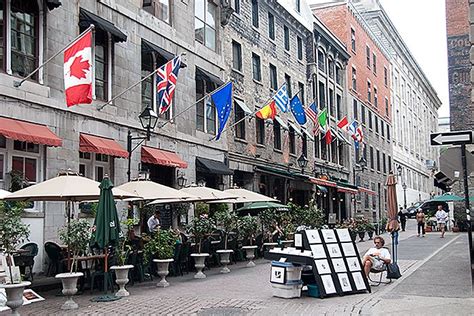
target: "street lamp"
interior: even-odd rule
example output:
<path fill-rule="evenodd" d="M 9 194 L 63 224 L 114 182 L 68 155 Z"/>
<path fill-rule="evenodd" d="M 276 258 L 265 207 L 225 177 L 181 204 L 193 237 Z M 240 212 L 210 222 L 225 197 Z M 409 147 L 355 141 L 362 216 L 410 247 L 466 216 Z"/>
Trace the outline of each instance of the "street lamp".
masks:
<path fill-rule="evenodd" d="M 301 168 L 301 173 L 304 174 L 304 170 L 306 167 L 308 163 L 308 161 L 306 157 L 305 158 L 304 154 L 300 154 L 302 155 L 297 159 L 298 166 Z"/>
<path fill-rule="evenodd" d="M 206 181 L 203 179 L 201 179 L 197 181 L 197 186 L 201 187 L 205 187 L 206 185 Z"/>
<path fill-rule="evenodd" d="M 402 169 L 401 165 L 398 165 L 397 168 L 398 175 L 402 181 L 402 188 L 404 192 L 404 210 L 408 209 L 407 208 L 407 203 L 406 194 L 407 186 L 405 182 L 403 177 L 402 176 Z"/>
<path fill-rule="evenodd" d="M 353 184 L 356 185 L 356 172 L 360 171 L 363 172 L 367 167 L 367 163 L 366 159 L 362 156 L 359 160 L 353 167 Z M 354 215 L 355 215 L 357 204 L 357 200 L 354 195 L 353 201 L 354 211 Z"/>
<path fill-rule="evenodd" d="M 132 137 L 131 129 L 128 131 L 127 138 L 127 150 L 129 155 L 128 158 L 128 168 L 127 172 L 128 180 L 129 182 L 131 179 L 131 155 L 134 150 L 145 140 L 149 141 L 151 136 L 151 132 L 155 127 L 157 123 L 158 119 L 157 115 L 149 105 L 148 105 L 139 116 L 139 119 L 142 126 L 146 131 L 146 136 L 140 136 Z M 141 140 L 136 146 L 132 148 L 132 140 Z"/>
<path fill-rule="evenodd" d="M 177 178 L 177 183 L 180 188 L 182 188 L 186 185 L 187 181 L 187 179 L 184 175 L 184 173 L 180 173 L 178 177 Z"/>

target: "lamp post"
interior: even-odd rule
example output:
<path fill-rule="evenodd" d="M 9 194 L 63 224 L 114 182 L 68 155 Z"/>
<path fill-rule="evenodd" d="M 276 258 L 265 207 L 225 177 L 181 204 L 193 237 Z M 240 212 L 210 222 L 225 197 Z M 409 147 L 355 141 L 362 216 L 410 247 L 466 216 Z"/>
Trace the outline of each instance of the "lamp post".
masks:
<path fill-rule="evenodd" d="M 356 172 L 361 171 L 363 172 L 366 168 L 367 167 L 367 163 L 366 159 L 362 156 L 359 160 L 353 167 L 353 184 L 356 185 Z M 354 211 L 354 216 L 356 212 L 357 202 L 355 197 L 354 195 L 353 201 Z"/>
<path fill-rule="evenodd" d="M 398 175 L 402 181 L 402 187 L 404 194 L 404 210 L 408 209 L 407 208 L 407 203 L 406 194 L 407 186 L 403 177 L 402 176 L 402 169 L 401 165 L 398 165 L 397 169 Z"/>
<path fill-rule="evenodd" d="M 306 157 L 305 158 L 304 154 L 300 154 L 302 155 L 297 159 L 298 166 L 301 168 L 301 173 L 304 174 L 304 170 L 306 167 L 308 163 L 308 161 Z"/>
<path fill-rule="evenodd" d="M 129 129 L 127 136 L 127 150 L 129 155 L 128 160 L 128 168 L 127 172 L 128 180 L 129 182 L 131 179 L 131 154 L 143 141 L 147 140 L 149 141 L 151 136 L 151 132 L 155 127 L 157 123 L 158 119 L 157 115 L 149 105 L 148 105 L 139 116 L 139 119 L 142 126 L 146 131 L 146 136 L 137 136 L 133 137 L 131 132 Z M 136 146 L 132 148 L 132 140 L 141 140 Z"/>

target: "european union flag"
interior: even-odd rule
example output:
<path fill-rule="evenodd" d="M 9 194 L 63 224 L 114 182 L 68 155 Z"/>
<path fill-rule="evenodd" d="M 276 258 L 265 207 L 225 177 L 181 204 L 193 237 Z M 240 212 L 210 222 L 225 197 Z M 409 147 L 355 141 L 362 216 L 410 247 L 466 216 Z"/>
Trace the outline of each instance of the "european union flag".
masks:
<path fill-rule="evenodd" d="M 290 109 L 296 120 L 300 125 L 304 125 L 307 121 L 305 112 L 302 104 L 298 96 L 296 95 L 291 99 L 290 104 Z"/>
<path fill-rule="evenodd" d="M 227 122 L 229 117 L 232 110 L 232 82 L 229 82 L 224 86 L 220 88 L 211 94 L 211 99 L 215 106 L 219 124 L 218 131 L 216 136 L 216 140 L 219 140 L 221 134 Z"/>

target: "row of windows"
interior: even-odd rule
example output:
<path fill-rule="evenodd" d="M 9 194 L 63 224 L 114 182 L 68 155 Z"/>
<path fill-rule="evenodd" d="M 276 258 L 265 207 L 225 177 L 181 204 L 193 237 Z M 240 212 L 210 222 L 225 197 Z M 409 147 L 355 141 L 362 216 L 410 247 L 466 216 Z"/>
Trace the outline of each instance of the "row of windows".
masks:
<path fill-rule="evenodd" d="M 318 50 L 318 54 L 317 58 L 318 64 L 318 69 L 329 76 L 329 78 L 334 79 L 337 84 L 342 85 L 343 83 L 343 72 L 341 67 L 337 64 L 335 65 L 334 61 L 330 58 L 326 58 L 326 54 L 321 50 Z"/>
<path fill-rule="evenodd" d="M 391 139 L 390 125 L 373 113 L 370 109 L 365 107 L 361 102 L 360 105 L 360 113 L 359 110 L 359 103 L 357 100 L 353 100 L 353 109 L 354 119 L 359 120 L 363 125 L 368 126 L 369 130 L 373 131 L 374 130 L 376 134 L 387 138 L 387 141 L 390 141 Z M 380 125 L 379 123 L 380 120 Z"/>
<path fill-rule="evenodd" d="M 362 155 L 367 162 L 367 166 L 374 171 L 381 172 L 386 175 L 388 172 L 393 171 L 392 164 L 392 157 L 389 155 L 380 151 L 379 149 L 376 149 L 372 146 L 369 147 L 369 155 L 367 155 L 367 146 L 364 146 L 362 150 L 360 148 L 356 148 L 355 153 L 355 158 L 358 162 Z"/>
<path fill-rule="evenodd" d="M 251 9 L 252 7 L 252 26 L 255 28 L 259 28 L 260 24 L 259 8 L 259 4 L 258 0 L 252 0 Z M 276 36 L 275 19 L 274 15 L 270 12 L 268 12 L 268 36 L 271 40 L 275 40 Z M 283 29 L 283 42 L 285 51 L 290 52 L 290 30 L 288 26 L 284 24 Z M 297 36 L 296 40 L 297 56 L 298 60 L 303 60 L 303 41 L 301 37 Z M 236 4 L 236 13 L 240 14 L 240 0 L 235 0 Z M 237 2 L 239 3 L 238 6 L 239 10 L 237 12 Z"/>

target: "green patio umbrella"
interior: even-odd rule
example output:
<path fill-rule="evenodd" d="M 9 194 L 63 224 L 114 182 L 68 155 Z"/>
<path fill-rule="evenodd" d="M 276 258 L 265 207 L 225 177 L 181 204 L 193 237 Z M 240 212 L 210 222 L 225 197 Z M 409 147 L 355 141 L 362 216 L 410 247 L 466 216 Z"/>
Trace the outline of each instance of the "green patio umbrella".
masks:
<path fill-rule="evenodd" d="M 261 211 L 268 209 L 270 209 L 278 211 L 289 211 L 289 207 L 286 205 L 274 202 L 257 202 L 249 203 L 246 205 L 236 210 L 239 213 L 247 215 L 247 214 L 254 215 L 255 215 Z"/>
<path fill-rule="evenodd" d="M 99 187 L 100 189 L 100 197 L 98 202 L 98 206 L 96 214 L 95 223 L 96 230 L 95 231 L 94 242 L 99 248 L 104 249 L 105 256 L 104 271 L 104 289 L 107 294 L 108 288 L 108 280 L 111 280 L 108 271 L 108 256 L 107 247 L 110 245 L 114 246 L 119 242 L 120 224 L 112 191 L 113 184 L 107 176 L 101 182 Z"/>
<path fill-rule="evenodd" d="M 444 193 L 446 194 L 444 194 L 437 196 L 430 200 L 430 201 L 443 202 L 450 202 L 463 201 L 465 197 L 461 197 L 453 194 Z"/>

